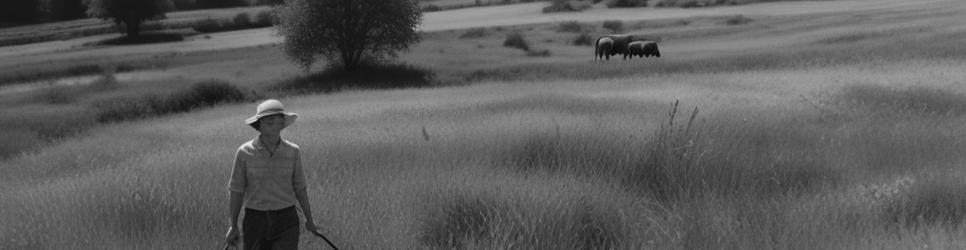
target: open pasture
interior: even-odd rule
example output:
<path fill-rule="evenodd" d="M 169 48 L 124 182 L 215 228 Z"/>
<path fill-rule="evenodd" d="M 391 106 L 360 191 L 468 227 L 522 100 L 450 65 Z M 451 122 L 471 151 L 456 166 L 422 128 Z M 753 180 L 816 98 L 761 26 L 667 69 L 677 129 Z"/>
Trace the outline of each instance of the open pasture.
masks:
<path fill-rule="evenodd" d="M 959 44 L 966 35 L 966 5 L 938 0 L 891 8 L 786 16 L 746 15 L 752 22 L 728 25 L 729 16 L 693 17 L 623 22 L 628 31 L 662 36 L 662 58 L 592 62 L 591 47 L 571 44 L 578 33 L 559 32 L 559 23 L 484 28 L 482 35 L 461 38 L 468 30 L 432 32 L 400 61 L 433 71 L 439 87 L 389 90 L 352 89 L 334 93 L 287 96 L 282 101 L 301 116 L 282 136 L 302 146 L 313 210 L 323 231 L 343 249 L 872 249 L 964 248 L 966 215 L 965 178 L 966 122 L 966 53 Z M 241 123 L 254 105 L 245 103 L 94 127 L 81 135 L 0 162 L 0 240 L 0 249 L 209 249 L 221 246 L 227 207 L 226 182 L 234 148 L 255 134 Z M 201 66 L 223 73 L 210 75 L 272 96 L 271 80 L 245 80 L 247 75 L 281 77 L 300 74 L 269 46 L 172 57 L 165 72 L 186 79 Z M 528 56 L 526 52 L 501 46 L 507 33 L 521 31 L 534 49 L 549 51 L 549 56 Z M 119 91 L 159 91 L 158 82 L 120 82 Z M 585 21 L 589 34 L 604 33 L 599 22 Z M 321 247 L 320 241 L 305 235 L 302 249 Z M 71 101 L 80 105 L 99 97 L 93 94 Z M 38 111 L 53 103 L 31 103 Z M 796 9 L 791 3 L 768 5 Z M 182 85 L 190 80 L 169 80 Z"/>

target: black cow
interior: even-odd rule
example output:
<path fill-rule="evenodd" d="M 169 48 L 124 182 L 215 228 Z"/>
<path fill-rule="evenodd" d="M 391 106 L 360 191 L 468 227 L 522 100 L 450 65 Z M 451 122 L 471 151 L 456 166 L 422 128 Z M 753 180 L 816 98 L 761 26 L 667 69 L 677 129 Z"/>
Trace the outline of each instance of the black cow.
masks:
<path fill-rule="evenodd" d="M 642 40 L 640 41 L 635 41 L 628 44 L 627 52 L 628 53 L 624 55 L 624 59 L 627 59 L 628 56 L 632 58 L 634 57 L 632 56 L 647 57 L 653 56 L 657 57 L 661 57 L 660 52 L 658 49 L 657 42 L 653 41 Z"/>

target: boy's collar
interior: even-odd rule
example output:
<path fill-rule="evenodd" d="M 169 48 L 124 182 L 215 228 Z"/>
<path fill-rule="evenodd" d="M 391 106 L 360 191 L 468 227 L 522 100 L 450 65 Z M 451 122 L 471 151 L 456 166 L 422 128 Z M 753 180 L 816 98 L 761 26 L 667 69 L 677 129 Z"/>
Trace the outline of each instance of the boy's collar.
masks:
<path fill-rule="evenodd" d="M 265 144 L 266 143 L 262 142 L 261 137 L 259 134 L 254 140 L 253 146 L 257 149 L 260 150 L 264 150 L 265 148 Z M 280 136 L 278 144 L 281 145 L 283 140 Z"/>

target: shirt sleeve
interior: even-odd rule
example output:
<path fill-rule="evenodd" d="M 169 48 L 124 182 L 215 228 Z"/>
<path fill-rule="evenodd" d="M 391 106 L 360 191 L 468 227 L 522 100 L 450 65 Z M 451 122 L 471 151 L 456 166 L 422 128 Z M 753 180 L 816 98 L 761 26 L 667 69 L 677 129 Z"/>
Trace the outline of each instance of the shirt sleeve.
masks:
<path fill-rule="evenodd" d="M 243 193 L 247 185 L 246 168 L 245 162 L 242 158 L 242 149 L 239 149 L 236 153 L 228 185 L 230 191 L 235 192 Z"/>
<path fill-rule="evenodd" d="M 303 170 L 301 157 L 301 153 L 299 149 L 296 149 L 294 165 L 293 177 L 292 181 L 294 190 L 298 190 L 303 189 L 307 186 L 304 175 Z"/>

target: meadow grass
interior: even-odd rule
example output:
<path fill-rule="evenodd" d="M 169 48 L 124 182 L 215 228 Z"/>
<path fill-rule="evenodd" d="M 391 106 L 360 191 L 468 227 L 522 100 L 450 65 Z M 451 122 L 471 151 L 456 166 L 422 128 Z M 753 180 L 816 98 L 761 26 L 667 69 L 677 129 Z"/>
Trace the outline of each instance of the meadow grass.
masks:
<path fill-rule="evenodd" d="M 964 115 L 962 101 L 966 96 L 963 52 L 956 47 L 961 31 L 940 29 L 887 38 L 826 40 L 835 34 L 800 40 L 760 52 L 718 50 L 702 56 L 694 51 L 663 60 L 595 63 L 568 60 L 584 56 L 541 41 L 557 31 L 554 23 L 548 29 L 526 34 L 539 46 L 553 51 L 551 58 L 531 58 L 499 45 L 504 36 L 492 33 L 478 39 L 491 57 L 468 58 L 473 85 L 432 88 L 375 90 L 352 89 L 323 95 L 290 96 L 283 99 L 288 110 L 300 113 L 299 121 L 282 134 L 302 147 L 313 211 L 324 233 L 343 249 L 909 249 L 927 246 L 948 249 L 965 247 L 963 185 Z M 254 102 L 221 106 L 93 128 L 82 136 L 0 162 L 0 210 L 8 214 L 0 219 L 0 248 L 73 249 L 207 249 L 220 247 L 226 228 L 226 181 L 235 147 L 256 135 L 240 121 L 251 114 Z M 438 40 L 431 40 L 408 58 L 435 58 Z M 306 235 L 301 238 L 303 248 L 321 247 L 319 240 Z M 435 38 L 457 40 L 461 32 L 451 32 Z M 457 79 L 464 75 L 444 71 L 444 79 Z M 478 44 L 448 44 L 443 50 Z"/>
<path fill-rule="evenodd" d="M 831 93 L 850 93 L 850 81 L 802 89 L 799 77 L 779 84 L 772 81 L 800 70 L 770 72 L 685 74 L 602 80 L 591 86 L 582 80 L 508 84 L 496 83 L 433 89 L 343 92 L 320 98 L 309 96 L 285 99 L 286 105 L 303 117 L 285 134 L 304 149 L 314 210 L 327 235 L 346 249 L 481 249 L 504 248 L 537 249 L 743 248 L 764 249 L 908 248 L 924 242 L 948 246 L 961 246 L 959 224 L 959 200 L 949 198 L 960 181 L 933 182 L 932 171 L 952 171 L 964 160 L 948 154 L 965 149 L 961 141 L 948 135 L 963 134 L 961 114 L 907 111 L 898 106 L 871 105 L 854 108 L 895 116 L 853 116 L 828 120 L 825 112 L 795 97 L 821 88 L 838 88 Z M 4 218 L 5 247 L 66 248 L 217 248 L 224 227 L 225 183 L 233 147 L 255 134 L 240 122 L 251 104 L 217 107 L 200 112 L 96 128 L 91 135 L 2 163 L 5 201 L 0 207 L 18 215 Z M 853 80 L 890 78 L 873 73 L 911 74 L 894 65 L 857 74 L 851 69 L 803 70 L 819 79 L 854 75 Z M 855 94 L 817 95 L 826 103 L 841 103 Z M 67 233 L 64 225 L 90 225 L 91 230 Z M 670 118 L 672 98 L 682 100 L 675 119 Z M 301 239 L 307 248 L 321 243 L 306 235 Z M 882 166 L 872 165 L 867 159 L 881 159 Z M 920 92 L 901 92 L 897 95 L 921 96 Z M 912 77 L 930 81 L 929 73 Z M 692 108 L 700 110 L 691 121 Z M 903 241 L 889 238 L 898 233 Z M 744 86 L 762 86 L 755 91 Z"/>

